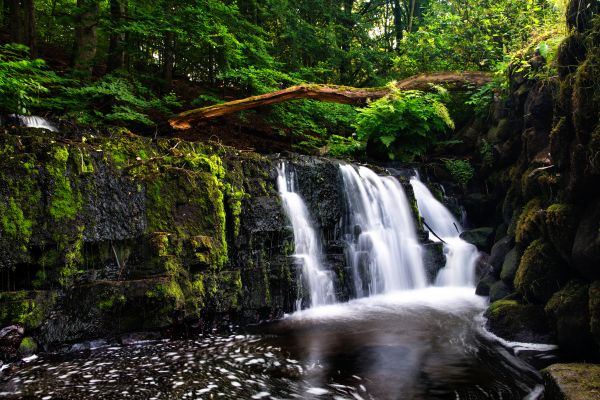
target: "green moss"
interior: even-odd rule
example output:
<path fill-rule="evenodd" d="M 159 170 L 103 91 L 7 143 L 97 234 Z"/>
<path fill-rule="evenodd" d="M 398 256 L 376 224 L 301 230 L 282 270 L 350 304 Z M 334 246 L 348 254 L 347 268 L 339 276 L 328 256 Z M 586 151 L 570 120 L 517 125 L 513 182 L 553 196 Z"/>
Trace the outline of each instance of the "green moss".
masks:
<path fill-rule="evenodd" d="M 32 354 L 36 352 L 38 348 L 36 341 L 31 337 L 24 337 L 21 342 L 19 346 L 19 353 L 23 355 L 28 355 Z"/>
<path fill-rule="evenodd" d="M 7 325 L 16 323 L 22 325 L 28 329 L 34 329 L 40 327 L 46 317 L 48 309 L 54 304 L 55 296 L 48 295 L 43 292 L 35 293 L 31 293 L 24 291 L 17 292 L 4 292 L 0 293 L 0 324 Z"/>
<path fill-rule="evenodd" d="M 559 346 L 570 354 L 585 357 L 590 353 L 590 349 L 593 348 L 593 340 L 590 330 L 590 318 L 588 310 L 588 291 L 589 285 L 582 281 L 574 280 L 568 283 L 564 288 L 554 294 L 545 307 L 545 310 L 554 326 Z"/>
<path fill-rule="evenodd" d="M 112 295 L 106 299 L 102 300 L 98 303 L 98 308 L 103 311 L 110 311 L 117 307 L 124 305 L 126 302 L 126 298 L 124 294 L 120 294 L 118 295 L 114 294 Z"/>
<path fill-rule="evenodd" d="M 541 229 L 540 229 L 543 224 L 543 210 L 539 199 L 535 198 L 527 203 L 519 215 L 516 226 L 515 237 L 516 242 L 522 246 L 526 246 L 533 240 L 540 235 Z"/>
<path fill-rule="evenodd" d="M 547 235 L 550 241 L 563 257 L 568 260 L 570 257 L 573 243 L 577 227 L 578 221 L 577 215 L 573 206 L 568 204 L 553 204 L 546 209 L 545 216 L 545 225 Z"/>
<path fill-rule="evenodd" d="M 8 204 L 0 204 L 0 213 L 3 232 L 14 239 L 28 243 L 32 233 L 32 228 L 33 222 L 25 217 L 23 211 L 17 204 L 14 198 L 10 197 L 8 200 Z"/>
<path fill-rule="evenodd" d="M 568 269 L 563 265 L 559 256 L 552 246 L 545 242 L 539 239 L 532 242 L 525 251 L 520 261 L 514 282 L 514 286 L 521 295 L 530 302 L 546 303 L 555 292 L 559 290 L 566 281 L 568 277 Z"/>
<path fill-rule="evenodd" d="M 74 219 L 81 208 L 82 204 L 81 194 L 72 188 L 70 180 L 67 175 L 67 164 L 69 157 L 69 150 L 65 147 L 55 146 L 51 153 L 51 158 L 46 165 L 47 170 L 52 179 L 52 189 L 49 207 L 49 213 L 55 221 Z"/>

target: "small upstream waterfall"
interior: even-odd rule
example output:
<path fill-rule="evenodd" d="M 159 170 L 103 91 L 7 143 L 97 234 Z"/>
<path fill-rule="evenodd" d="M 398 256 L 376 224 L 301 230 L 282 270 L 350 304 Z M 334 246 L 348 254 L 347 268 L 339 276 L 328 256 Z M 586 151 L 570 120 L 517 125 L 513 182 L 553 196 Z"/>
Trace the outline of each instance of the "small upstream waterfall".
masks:
<path fill-rule="evenodd" d="M 400 183 L 394 177 L 382 177 L 366 167 L 354 167 L 350 165 L 340 165 L 348 208 L 346 227 L 346 238 L 350 244 L 347 250 L 347 260 L 352 269 L 357 297 L 361 297 L 405 289 L 421 288 L 427 285 L 420 248 L 417 239 L 409 203 Z"/>
<path fill-rule="evenodd" d="M 414 191 L 420 215 L 436 234 L 445 242 L 444 249 L 446 260 L 445 267 L 439 272 L 435 283 L 440 286 L 473 286 L 475 279 L 475 264 L 479 255 L 475 246 L 459 238 L 462 228 L 458 221 L 443 204 L 438 201 L 424 184 L 417 177 L 413 177 L 410 181 Z M 431 231 L 428 237 L 433 241 L 440 241 Z"/>
<path fill-rule="evenodd" d="M 293 170 L 289 169 L 285 162 L 281 162 L 278 167 L 278 177 L 277 181 L 279 193 L 283 201 L 285 211 L 293 226 L 295 249 L 294 257 L 302 261 L 302 282 L 306 284 L 310 295 L 310 301 L 311 307 L 335 303 L 335 296 L 333 284 L 329 271 L 321 269 L 321 246 L 314 228 L 311 223 L 308 210 L 303 200 L 295 190 L 295 179 Z M 297 303 L 297 311 L 301 308 L 302 298 Z"/>
<path fill-rule="evenodd" d="M 40 128 L 47 129 L 54 132 L 57 132 L 57 129 L 51 122 L 44 118 L 36 116 L 10 115 L 12 117 L 18 119 L 21 125 L 26 127 L 35 128 Z"/>

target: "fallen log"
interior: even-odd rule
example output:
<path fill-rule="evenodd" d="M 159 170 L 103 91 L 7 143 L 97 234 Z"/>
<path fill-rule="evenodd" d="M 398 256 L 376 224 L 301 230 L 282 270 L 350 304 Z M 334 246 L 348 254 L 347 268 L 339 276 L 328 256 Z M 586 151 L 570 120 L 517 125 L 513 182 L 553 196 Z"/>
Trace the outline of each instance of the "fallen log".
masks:
<path fill-rule="evenodd" d="M 358 88 L 345 86 L 316 84 L 301 84 L 292 87 L 264 94 L 182 112 L 177 116 L 168 121 L 174 129 L 188 129 L 195 123 L 206 120 L 261 106 L 272 105 L 292 100 L 303 99 L 311 99 L 321 101 L 357 105 L 364 105 L 369 101 L 378 99 L 390 94 L 391 89 L 387 87 L 371 88 Z M 430 90 L 432 85 L 439 85 L 451 90 L 459 90 L 468 87 L 479 87 L 491 81 L 493 74 L 482 72 L 468 72 L 446 73 L 423 74 L 414 76 L 397 82 L 396 87 L 401 90 Z"/>

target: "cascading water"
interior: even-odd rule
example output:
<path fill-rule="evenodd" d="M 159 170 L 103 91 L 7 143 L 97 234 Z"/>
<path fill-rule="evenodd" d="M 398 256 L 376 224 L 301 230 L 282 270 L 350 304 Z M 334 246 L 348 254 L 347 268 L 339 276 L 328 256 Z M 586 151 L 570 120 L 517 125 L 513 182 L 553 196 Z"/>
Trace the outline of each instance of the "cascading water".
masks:
<path fill-rule="evenodd" d="M 335 303 L 335 294 L 330 272 L 321 268 L 321 247 L 315 231 L 310 221 L 308 210 L 303 200 L 295 190 L 295 179 L 293 171 L 289 169 L 285 162 L 281 162 L 278 167 L 278 177 L 277 181 L 279 193 L 283 201 L 285 211 L 293 226 L 295 249 L 294 257 L 302 261 L 302 282 L 306 283 L 310 296 L 310 303 L 312 307 Z M 301 309 L 302 299 L 298 299 L 297 309 Z"/>
<path fill-rule="evenodd" d="M 35 116 L 11 115 L 11 117 L 18 119 L 21 125 L 26 127 L 35 128 L 40 128 L 47 129 L 54 132 L 57 132 L 57 128 L 50 122 L 46 119 L 41 117 Z"/>
<path fill-rule="evenodd" d="M 446 260 L 445 267 L 439 271 L 435 284 L 441 286 L 474 286 L 475 274 L 475 264 L 479 255 L 475 246 L 462 240 L 459 236 L 462 231 L 461 225 L 445 206 L 435 198 L 429 190 L 417 177 L 413 177 L 410 181 L 414 191 L 420 215 L 431 229 L 429 236 L 430 240 L 439 242 L 441 237 L 443 241 Z"/>
<path fill-rule="evenodd" d="M 366 167 L 355 168 L 350 165 L 340 165 L 348 207 L 348 214 L 346 226 L 346 238 L 350 244 L 347 250 L 347 260 L 352 269 L 357 297 L 361 297 L 404 289 L 423 288 L 427 283 L 421 255 L 421 248 L 417 240 L 413 219 L 409 203 L 400 183 L 394 177 L 382 177 Z"/>

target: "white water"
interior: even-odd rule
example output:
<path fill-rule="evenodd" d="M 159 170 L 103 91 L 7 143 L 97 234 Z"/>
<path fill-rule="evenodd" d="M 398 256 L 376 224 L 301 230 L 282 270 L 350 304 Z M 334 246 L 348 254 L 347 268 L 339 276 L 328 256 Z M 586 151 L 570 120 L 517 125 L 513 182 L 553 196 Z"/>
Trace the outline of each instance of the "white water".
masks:
<path fill-rule="evenodd" d="M 281 162 L 278 167 L 278 177 L 277 181 L 279 193 L 283 201 L 285 211 L 293 226 L 295 249 L 294 257 L 302 261 L 302 277 L 301 282 L 305 283 L 310 294 L 310 303 L 312 307 L 335 303 L 335 296 L 333 284 L 329 271 L 323 270 L 321 266 L 321 247 L 314 228 L 311 223 L 306 205 L 295 189 L 295 178 L 292 170 L 288 169 L 285 162 Z M 298 311 L 301 307 L 302 299 L 299 299 L 296 307 Z"/>
<path fill-rule="evenodd" d="M 462 240 L 459 236 L 462 231 L 461 225 L 445 206 L 436 199 L 429 190 L 418 178 L 414 177 L 410 181 L 414 191 L 420 215 L 434 232 L 445 242 L 444 249 L 446 260 L 445 267 L 439 271 L 435 284 L 441 286 L 473 286 L 475 282 L 475 264 L 479 255 L 475 246 Z M 441 241 L 430 231 L 429 238 L 433 241 Z"/>
<path fill-rule="evenodd" d="M 394 177 L 382 177 L 366 167 L 355 168 L 350 165 L 340 165 L 348 207 L 348 220 L 346 226 L 346 237 L 350 244 L 347 253 L 348 265 L 352 268 L 357 298 L 400 290 L 426 287 L 427 283 L 422 260 L 421 249 L 417 239 L 409 203 L 399 182 Z"/>
<path fill-rule="evenodd" d="M 15 117 L 19 119 L 22 126 L 34 128 L 40 128 L 47 129 L 54 132 L 57 132 L 57 128 L 50 122 L 44 118 L 35 116 L 31 116 L 15 115 Z"/>

